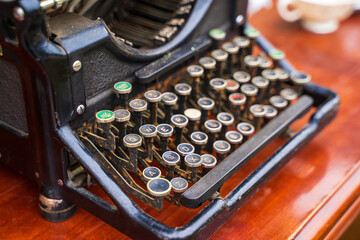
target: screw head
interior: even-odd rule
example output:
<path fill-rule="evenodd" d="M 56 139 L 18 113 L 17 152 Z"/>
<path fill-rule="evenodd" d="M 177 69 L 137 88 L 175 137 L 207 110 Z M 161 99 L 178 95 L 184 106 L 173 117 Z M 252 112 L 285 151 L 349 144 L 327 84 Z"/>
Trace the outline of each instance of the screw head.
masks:
<path fill-rule="evenodd" d="M 57 180 L 58 185 L 63 186 L 63 181 L 60 179 Z"/>
<path fill-rule="evenodd" d="M 13 14 L 16 20 L 20 21 L 20 22 L 24 20 L 25 13 L 23 9 L 24 8 L 19 7 L 15 7 L 13 11 Z"/>
<path fill-rule="evenodd" d="M 81 104 L 81 106 L 80 104 L 77 108 L 77 111 L 78 115 L 82 115 L 85 111 L 85 106 Z"/>
<path fill-rule="evenodd" d="M 77 60 L 75 61 L 74 62 L 72 66 L 73 70 L 76 72 L 80 70 L 82 66 L 82 65 L 81 61 Z"/>
<path fill-rule="evenodd" d="M 39 176 L 39 173 L 37 172 L 35 172 L 35 176 L 38 180 Z"/>

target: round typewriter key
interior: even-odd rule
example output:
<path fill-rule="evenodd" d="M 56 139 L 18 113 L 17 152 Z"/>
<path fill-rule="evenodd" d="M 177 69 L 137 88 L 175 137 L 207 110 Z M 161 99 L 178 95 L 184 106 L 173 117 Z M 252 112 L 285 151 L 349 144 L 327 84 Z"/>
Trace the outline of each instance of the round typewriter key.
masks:
<path fill-rule="evenodd" d="M 178 105 L 179 109 L 179 113 L 183 113 L 185 108 L 185 104 L 187 100 L 187 96 L 188 96 L 191 94 L 192 90 L 191 86 L 185 83 L 177 83 L 174 88 L 176 93 L 179 97 L 179 103 Z"/>
<path fill-rule="evenodd" d="M 214 108 L 215 104 L 214 100 L 210 99 L 212 98 L 205 97 L 203 98 L 198 99 L 197 103 L 201 109 L 201 115 L 200 124 L 200 128 L 203 128 L 204 126 L 205 121 L 208 119 L 209 112 Z"/>
<path fill-rule="evenodd" d="M 249 55 L 250 53 L 249 51 L 250 41 L 247 37 L 239 36 L 238 36 L 234 38 L 233 41 L 234 44 L 240 47 L 238 54 L 238 68 L 244 71 L 245 70 L 243 62 L 245 56 Z"/>
<path fill-rule="evenodd" d="M 234 150 L 235 150 L 242 141 L 243 140 L 243 136 L 239 132 L 235 131 L 228 131 L 225 136 L 225 138 L 231 145 L 231 149 Z"/>
<path fill-rule="evenodd" d="M 276 83 L 275 90 L 275 94 L 279 94 L 282 87 L 282 83 L 287 82 L 289 78 L 289 74 L 284 69 L 280 68 L 278 68 L 274 69 L 274 70 L 277 76 L 278 81 Z"/>
<path fill-rule="evenodd" d="M 198 65 L 189 65 L 191 66 L 187 67 L 187 71 L 191 78 L 192 77 L 200 77 L 202 76 L 204 71 L 202 67 Z"/>
<path fill-rule="evenodd" d="M 204 124 L 205 128 L 209 133 L 209 137 L 207 147 L 208 145 L 207 151 L 210 153 L 212 153 L 213 149 L 212 145 L 216 139 L 216 134 L 220 132 L 221 132 L 222 126 L 222 125 L 219 121 L 215 120 L 206 120 Z"/>
<path fill-rule="evenodd" d="M 163 123 L 165 124 L 160 124 L 157 126 L 157 130 L 159 137 L 160 135 L 160 140 L 161 152 L 163 152 L 167 151 L 169 140 L 169 139 L 173 134 L 173 128 L 171 125 L 167 124 Z"/>
<path fill-rule="evenodd" d="M 146 100 L 149 104 L 150 112 L 150 123 L 155 124 L 157 124 L 157 116 L 158 102 L 162 101 L 161 100 L 161 93 L 158 91 L 154 90 L 150 90 L 146 92 L 145 92 L 144 96 Z"/>
<path fill-rule="evenodd" d="M 232 93 L 240 91 L 239 90 L 240 86 L 239 82 L 236 81 L 231 79 L 226 79 L 228 80 L 224 80 L 226 81 L 226 85 L 225 90 L 226 88 L 227 96 L 228 96 Z"/>
<path fill-rule="evenodd" d="M 145 100 L 139 99 L 135 99 L 131 101 L 130 101 L 129 105 L 130 107 L 134 112 L 134 118 L 135 124 L 134 131 L 135 133 L 139 133 L 138 131 L 143 122 L 143 113 L 147 108 L 147 103 Z"/>
<path fill-rule="evenodd" d="M 126 109 L 127 106 L 128 96 L 132 89 L 132 85 L 130 83 L 126 82 L 118 82 L 114 84 L 113 89 L 117 96 L 119 100 L 119 104 L 122 108 Z"/>
<path fill-rule="evenodd" d="M 253 119 L 256 132 L 257 131 L 260 129 L 262 122 L 262 120 L 266 113 L 266 111 L 264 107 L 258 104 L 257 104 L 250 106 L 250 111 L 253 117 Z"/>
<path fill-rule="evenodd" d="M 245 36 L 247 36 L 250 40 L 249 50 L 249 54 L 252 54 L 253 50 L 253 46 L 255 45 L 255 39 L 260 36 L 260 32 L 256 29 L 252 28 L 246 28 L 244 32 Z"/>
<path fill-rule="evenodd" d="M 189 154 L 194 152 L 195 149 L 193 145 L 188 143 L 182 143 L 177 146 L 177 150 L 181 156 L 185 156 Z"/>
<path fill-rule="evenodd" d="M 269 105 L 265 105 L 264 107 L 266 111 L 265 116 L 265 123 L 269 122 L 272 119 L 276 116 L 278 112 L 276 108 L 273 106 Z"/>
<path fill-rule="evenodd" d="M 225 89 L 226 85 L 226 81 L 223 79 L 219 78 L 215 78 L 210 81 L 210 85 L 215 94 L 215 111 L 216 113 L 221 111 L 222 102 L 221 99 L 222 93 Z"/>
<path fill-rule="evenodd" d="M 197 176 L 198 170 L 201 165 L 202 161 L 201 162 L 201 157 L 199 154 L 195 154 L 193 153 L 185 156 L 185 164 L 188 172 L 189 170 L 190 174 L 190 178 L 192 182 L 195 182 L 197 180 Z"/>
<path fill-rule="evenodd" d="M 142 125 L 139 130 L 140 134 L 144 137 L 145 148 L 146 150 L 147 156 L 150 162 L 152 162 L 153 158 L 153 142 L 154 138 L 157 134 L 157 129 L 154 125 L 148 124 L 144 124 L 146 125 Z"/>
<path fill-rule="evenodd" d="M 269 56 L 270 56 L 274 63 L 273 69 L 274 68 L 280 67 L 279 66 L 279 61 L 285 58 L 285 53 L 279 50 L 275 49 L 274 49 L 269 52 Z"/>
<path fill-rule="evenodd" d="M 217 158 L 220 162 L 225 159 L 226 154 L 231 150 L 231 146 L 227 141 L 221 140 L 219 140 L 214 142 L 213 147 L 215 151 L 217 154 Z"/>
<path fill-rule="evenodd" d="M 128 110 L 124 109 L 119 109 L 115 111 L 114 110 L 115 120 L 117 122 L 126 122 L 130 120 L 131 114 Z"/>
<path fill-rule="evenodd" d="M 259 65 L 258 74 L 261 75 L 261 72 L 266 69 L 271 67 L 272 62 L 267 59 L 264 57 L 260 56 L 260 60 L 261 60 Z"/>
<path fill-rule="evenodd" d="M 213 71 L 216 67 L 216 60 L 210 57 L 202 57 L 201 59 L 200 57 L 199 64 L 204 68 L 203 83 L 203 92 L 206 94 L 208 94 L 209 90 L 209 82 L 212 77 Z"/>
<path fill-rule="evenodd" d="M 251 77 L 247 72 L 243 71 L 238 71 L 233 74 L 233 78 L 241 84 L 249 83 L 249 82 L 251 78 Z"/>
<path fill-rule="evenodd" d="M 207 174 L 209 171 L 215 167 L 217 163 L 217 159 L 213 156 L 209 154 L 205 154 L 201 156 L 202 166 L 203 171 L 202 174 L 203 176 Z"/>
<path fill-rule="evenodd" d="M 285 88 L 280 91 L 280 95 L 281 97 L 289 102 L 293 101 L 293 100 L 297 99 L 298 95 L 296 91 L 292 89 L 288 88 Z"/>
<path fill-rule="evenodd" d="M 201 78 L 204 72 L 204 69 L 199 65 L 190 65 L 187 69 L 187 71 L 191 78 L 192 86 L 191 98 L 195 101 L 197 100 L 197 96 L 200 90 L 199 91 L 199 86 Z"/>
<path fill-rule="evenodd" d="M 298 95 L 301 95 L 303 90 L 303 85 L 311 81 L 311 76 L 303 72 L 293 72 L 290 74 L 290 78 L 295 85 L 296 90 L 298 93 Z"/>
<path fill-rule="evenodd" d="M 270 98 L 270 96 L 276 93 L 276 89 L 275 88 L 277 84 L 277 75 L 274 69 L 264 69 L 261 74 L 263 78 L 267 79 L 269 80 L 269 84 L 266 90 L 265 94 L 265 98 L 268 99 Z"/>
<path fill-rule="evenodd" d="M 220 136 L 221 139 L 224 139 L 225 137 L 225 135 L 228 129 L 228 126 L 232 125 L 234 122 L 234 116 L 230 113 L 224 112 L 220 112 L 222 113 L 217 114 L 217 120 L 222 124 L 222 128 Z"/>
<path fill-rule="evenodd" d="M 258 92 L 256 100 L 256 103 L 262 103 L 266 88 L 267 88 L 269 84 L 269 80 L 264 78 L 260 76 L 256 76 L 251 80 L 252 84 L 258 88 Z"/>
<path fill-rule="evenodd" d="M 156 167 L 150 166 L 151 167 L 147 167 L 143 170 L 142 174 L 143 173 L 144 178 L 148 181 L 161 177 L 161 173 L 160 169 Z"/>
<path fill-rule="evenodd" d="M 114 121 L 115 120 L 115 116 L 114 112 L 113 112 L 109 110 L 103 110 L 96 113 L 96 121 L 99 123 L 110 123 Z"/>
<path fill-rule="evenodd" d="M 209 36 L 213 39 L 217 41 L 221 41 L 225 39 L 226 35 L 226 34 L 223 30 L 219 29 L 211 29 L 209 32 Z"/>
<path fill-rule="evenodd" d="M 208 57 L 202 57 L 201 59 L 200 57 L 199 64 L 205 69 L 214 69 L 216 65 L 216 60 L 214 58 Z"/>
<path fill-rule="evenodd" d="M 171 186 L 170 182 L 166 179 L 162 178 L 151 179 L 147 184 L 147 189 L 150 194 L 155 197 L 163 197 L 169 194 L 171 190 Z"/>
<path fill-rule="evenodd" d="M 206 145 L 208 141 L 208 135 L 202 132 L 198 131 L 197 132 L 193 132 L 190 136 L 192 142 L 195 146 L 195 153 L 200 154 L 202 150 L 204 145 Z"/>
<path fill-rule="evenodd" d="M 129 152 L 129 161 L 133 163 L 136 167 L 137 166 L 138 152 L 138 147 L 140 147 L 142 143 L 142 139 L 140 135 L 136 134 L 127 134 L 123 139 L 123 145 L 128 148 Z"/>
<path fill-rule="evenodd" d="M 271 105 L 273 105 L 280 113 L 281 111 L 281 110 L 285 108 L 288 104 L 288 102 L 286 100 L 279 96 L 272 96 L 269 101 L 270 101 Z"/>
<path fill-rule="evenodd" d="M 243 113 L 243 117 L 247 118 L 246 117 L 248 116 L 248 112 L 250 107 L 253 103 L 253 97 L 255 97 L 256 96 L 258 92 L 258 88 L 255 86 L 251 84 L 243 84 L 241 87 L 241 92 L 245 94 L 247 98 L 246 101 L 245 107 Z"/>
<path fill-rule="evenodd" d="M 166 92 L 162 94 L 162 102 L 164 103 L 165 111 L 165 122 L 169 124 L 170 124 L 171 120 L 173 106 L 177 103 L 178 98 L 177 95 L 171 92 Z"/>
<path fill-rule="evenodd" d="M 261 62 L 261 58 L 256 56 L 248 55 L 246 57 L 245 55 L 244 61 L 246 68 L 247 68 L 250 75 L 252 77 L 256 76 L 257 72 L 257 70 Z"/>
<path fill-rule="evenodd" d="M 211 53 L 211 57 L 213 57 L 216 61 L 216 70 L 215 75 L 216 77 L 220 77 L 224 75 L 225 65 L 226 62 L 228 58 L 228 53 L 223 50 L 219 49 L 215 50 L 214 49 Z"/>
<path fill-rule="evenodd" d="M 189 119 L 189 123 L 187 129 L 188 127 L 188 134 L 190 134 L 194 131 L 197 121 L 200 120 L 201 116 L 201 111 L 197 109 L 193 108 L 189 108 L 185 110 L 184 115 Z"/>
<path fill-rule="evenodd" d="M 227 42 L 222 45 L 222 49 L 228 53 L 229 55 L 229 56 L 227 60 L 227 68 L 228 74 L 232 74 L 235 64 L 237 64 L 237 54 L 239 51 L 239 46 L 238 46 L 232 42 Z"/>
<path fill-rule="evenodd" d="M 233 43 L 239 47 L 240 48 L 245 48 L 249 46 L 250 42 L 250 40 L 246 37 L 241 36 L 237 36 L 233 38 Z"/>
<path fill-rule="evenodd" d="M 176 177 L 171 180 L 171 185 L 174 192 L 175 193 L 181 193 L 185 192 L 185 191 L 188 187 L 188 183 L 185 179 L 180 177 Z"/>
<path fill-rule="evenodd" d="M 166 176 L 167 179 L 172 179 L 174 175 L 175 166 L 180 162 L 180 155 L 173 151 L 167 151 L 163 153 L 162 158 L 165 164 L 167 173 Z"/>
<path fill-rule="evenodd" d="M 252 135 L 254 133 L 255 129 L 253 125 L 249 123 L 245 122 L 242 122 L 237 125 L 237 129 L 243 136 L 244 141 L 246 141 L 250 135 Z"/>
<path fill-rule="evenodd" d="M 128 110 L 124 109 L 119 109 L 115 111 L 114 112 L 115 118 L 115 122 L 114 124 L 117 129 L 118 129 L 119 133 L 117 142 L 118 144 L 119 145 L 123 147 L 123 143 L 122 140 L 126 134 L 127 132 L 127 122 L 130 120 L 131 114 Z"/>
<path fill-rule="evenodd" d="M 181 143 L 182 136 L 183 132 L 183 128 L 187 126 L 188 122 L 188 118 L 185 116 L 181 114 L 175 114 L 177 115 L 173 115 L 171 119 L 172 124 L 175 126 L 175 145 L 177 145 Z"/>
<path fill-rule="evenodd" d="M 242 93 L 234 93 L 230 94 L 229 98 L 228 98 L 232 108 L 234 114 L 234 118 L 237 119 L 241 115 L 242 107 L 245 104 L 246 100 L 246 96 Z"/>

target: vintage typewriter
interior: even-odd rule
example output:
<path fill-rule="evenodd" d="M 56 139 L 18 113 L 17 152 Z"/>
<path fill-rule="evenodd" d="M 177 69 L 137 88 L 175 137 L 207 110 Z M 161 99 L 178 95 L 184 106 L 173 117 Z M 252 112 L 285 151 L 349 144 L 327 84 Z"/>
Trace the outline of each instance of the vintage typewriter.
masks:
<path fill-rule="evenodd" d="M 296 70 L 284 59 L 285 54 L 268 43 L 246 20 L 247 1 L 195 0 L 116 0 L 97 1 L 73 0 L 69 1 L 51 0 L 0 0 L 1 42 L 0 73 L 0 145 L 1 161 L 38 182 L 40 186 L 39 206 L 43 217 L 51 221 L 63 221 L 75 214 L 77 206 L 82 207 L 130 237 L 147 239 L 160 238 L 168 239 L 203 238 L 210 236 L 248 200 L 315 135 L 335 117 L 339 102 L 337 94 L 310 82 L 310 75 Z M 235 175 L 260 151 L 275 139 L 284 139 L 275 151 L 244 179 L 238 179 L 230 191 L 222 191 L 228 179 Z M 159 210 L 181 211 L 185 208 L 198 209 L 186 225 L 174 227 L 157 220 L 146 212 L 149 207 Z M 92 190 L 93 185 L 100 187 L 111 200 L 105 200 Z M 290 126 L 299 118 L 303 124 L 296 130 L 291 130 Z"/>

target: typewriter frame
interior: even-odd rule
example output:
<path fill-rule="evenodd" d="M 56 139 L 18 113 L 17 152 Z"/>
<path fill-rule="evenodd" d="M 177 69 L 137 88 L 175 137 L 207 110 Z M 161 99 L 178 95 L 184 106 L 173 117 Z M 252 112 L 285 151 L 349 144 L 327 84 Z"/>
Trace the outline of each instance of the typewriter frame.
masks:
<path fill-rule="evenodd" d="M 36 0 L 20 1 L 21 6 L 25 11 L 25 19 L 21 21 L 14 20 L 13 9 L 20 3 L 16 1 L 0 1 L 0 5 L 5 8 L 2 16 L 13 20 L 17 32 L 18 40 L 17 47 L 1 38 L 4 56 L 16 66 L 20 74 L 23 94 L 26 105 L 26 116 L 28 123 L 28 134 L 6 127 L 0 128 L 2 161 L 14 168 L 19 169 L 28 176 L 38 181 L 40 188 L 40 202 L 47 210 L 58 212 L 58 216 L 54 218 L 44 215 L 54 221 L 67 219 L 75 213 L 76 208 L 75 204 L 85 209 L 130 237 L 152 239 L 162 238 L 168 239 L 203 238 L 211 236 L 219 227 L 237 211 L 275 174 L 303 147 L 335 117 L 339 104 L 339 98 L 336 93 L 311 83 L 305 86 L 304 93 L 314 98 L 314 106 L 318 108 L 304 128 L 286 143 L 224 198 L 217 198 L 210 203 L 185 225 L 181 227 L 174 228 L 167 226 L 146 214 L 134 203 L 74 134 L 71 127 L 56 116 L 55 106 L 59 109 L 66 108 L 69 102 L 64 102 L 63 106 L 55 105 L 60 102 L 55 101 L 53 82 L 63 83 L 60 95 L 68 92 L 68 87 L 64 81 L 70 74 L 69 61 L 63 49 L 51 43 L 43 36 L 39 36 L 36 32 L 42 32 L 43 22 Z M 64 157 L 71 151 L 71 153 L 92 176 L 115 203 L 116 207 L 112 205 L 86 190 L 73 184 L 67 177 Z M 266 53 L 274 48 L 263 37 L 259 37 L 257 41 Z M 290 71 L 294 70 L 293 66 L 284 59 L 280 63 L 285 70 Z M 11 162 L 10 159 L 19 159 Z"/>

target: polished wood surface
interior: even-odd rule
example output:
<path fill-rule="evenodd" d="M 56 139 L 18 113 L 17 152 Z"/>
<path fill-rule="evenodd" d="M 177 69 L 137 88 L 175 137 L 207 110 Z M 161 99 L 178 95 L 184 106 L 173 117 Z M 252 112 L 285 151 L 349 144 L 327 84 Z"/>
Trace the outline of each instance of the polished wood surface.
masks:
<path fill-rule="evenodd" d="M 278 48 L 286 52 L 289 60 L 298 69 L 312 74 L 313 82 L 335 91 L 340 95 L 341 103 L 337 118 L 297 155 L 246 204 L 212 236 L 212 239 L 281 239 L 294 238 L 303 239 L 338 238 L 359 213 L 360 173 L 360 120 L 360 80 L 360 15 L 354 16 L 342 23 L 338 32 L 326 35 L 317 35 L 303 31 L 299 25 L 282 21 L 274 8 L 263 10 L 251 17 L 250 23 Z M 124 239 L 128 238 L 81 208 L 71 220 L 61 223 L 51 223 L 41 219 L 38 208 L 38 188 L 36 184 L 0 164 L 0 239 Z M 152 215 L 173 226 L 184 224 L 193 214 L 192 210 L 183 210 L 175 212 L 170 208 L 162 213 L 151 211 Z M 230 180 L 236 182 L 243 178 L 277 147 L 275 143 L 261 152 L 259 156 Z M 230 191 L 230 186 L 226 185 L 225 192 Z"/>

